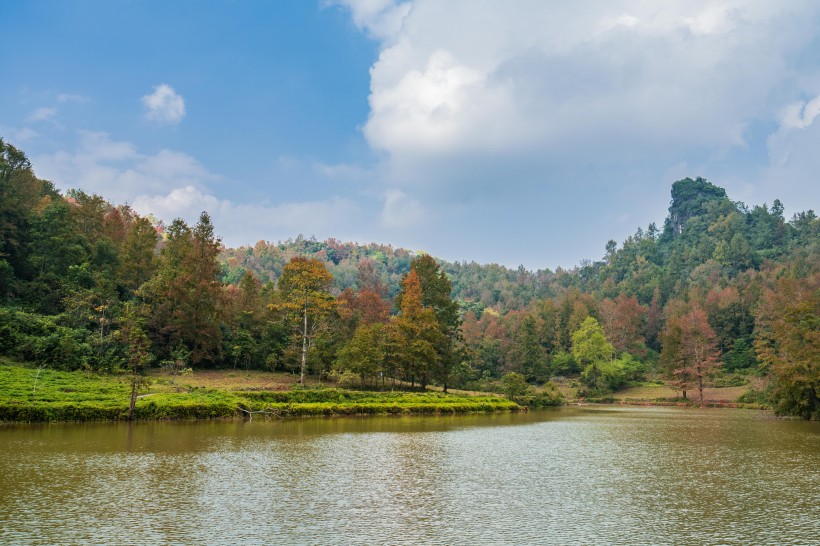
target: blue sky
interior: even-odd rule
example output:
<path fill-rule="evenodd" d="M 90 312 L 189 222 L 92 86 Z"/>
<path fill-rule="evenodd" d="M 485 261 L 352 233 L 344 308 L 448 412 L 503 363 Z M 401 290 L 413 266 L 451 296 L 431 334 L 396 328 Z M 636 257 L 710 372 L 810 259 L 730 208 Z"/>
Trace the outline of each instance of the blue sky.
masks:
<path fill-rule="evenodd" d="M 38 175 L 54 181 L 60 189 L 81 188 L 169 221 L 178 216 L 194 222 L 201 210 L 209 210 L 225 243 L 232 246 L 304 236 L 394 244 L 446 258 L 540 268 L 571 267 L 584 258 L 600 259 L 607 239 L 621 241 L 638 227 L 664 220 L 672 181 L 687 176 L 703 176 L 728 189 L 731 198 L 755 205 L 781 198 L 788 214 L 820 206 L 820 4 L 799 1 L 703 0 L 658 3 L 627 0 L 577 3 L 524 0 L 515 3 L 469 0 L 392 0 L 167 2 L 7 0 L 0 4 L 0 32 L 6 45 L 0 100 L 0 136 L 26 151 Z"/>

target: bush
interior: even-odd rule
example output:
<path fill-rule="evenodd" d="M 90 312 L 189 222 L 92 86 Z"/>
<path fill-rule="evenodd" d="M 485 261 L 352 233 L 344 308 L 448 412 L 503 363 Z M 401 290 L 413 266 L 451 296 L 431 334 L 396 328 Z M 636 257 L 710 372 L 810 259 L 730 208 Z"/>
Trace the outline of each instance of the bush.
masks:
<path fill-rule="evenodd" d="M 646 365 L 628 353 L 622 353 L 618 359 L 593 363 L 586 367 L 582 373 L 581 380 L 587 387 L 587 392 L 599 395 L 620 389 L 631 383 L 638 383 L 644 380 L 646 376 Z"/>
<path fill-rule="evenodd" d="M 357 374 L 349 370 L 342 371 L 332 370 L 329 375 L 329 379 L 336 382 L 339 386 L 346 387 L 356 387 L 362 385 L 361 377 Z"/>
<path fill-rule="evenodd" d="M 530 394 L 531 387 L 527 383 L 525 378 L 522 374 L 511 372 L 504 375 L 501 379 L 501 383 L 502 393 L 506 396 L 511 399 L 523 396 Z"/>
<path fill-rule="evenodd" d="M 735 373 L 731 373 L 727 374 L 719 374 L 710 381 L 710 385 L 713 387 L 730 387 L 743 386 L 749 383 L 748 377 Z"/>
<path fill-rule="evenodd" d="M 57 321 L 59 317 L 38 315 L 8 308 L 0 308 L 0 353 L 18 360 L 32 362 L 63 370 L 77 370 L 86 368 L 91 364 L 93 357 L 93 349 L 87 341 L 88 331 L 81 329 L 75 329 L 60 325 Z"/>
<path fill-rule="evenodd" d="M 500 383 L 501 389 L 503 394 L 512 401 L 520 405 L 530 407 L 544 407 L 561 405 L 563 402 L 563 396 L 553 382 L 547 382 L 542 388 L 537 389 L 526 383 L 523 375 L 513 372 L 503 375 Z"/>
<path fill-rule="evenodd" d="M 555 384 L 551 382 L 547 382 L 541 389 L 532 389 L 528 395 L 515 399 L 516 403 L 533 408 L 558 406 L 564 403 L 563 396 Z"/>
<path fill-rule="evenodd" d="M 769 394 L 765 390 L 761 390 L 754 388 L 750 388 L 748 391 L 738 397 L 736 401 L 739 403 L 762 406 L 770 406 Z"/>
<path fill-rule="evenodd" d="M 615 361 L 616 366 L 620 367 L 623 378 L 626 383 L 640 383 L 646 379 L 647 365 L 630 354 L 628 353 L 622 353 L 619 359 Z"/>
<path fill-rule="evenodd" d="M 570 352 L 559 352 L 552 356 L 550 366 L 550 371 L 553 376 L 571 376 L 580 372 L 581 370 L 578 364 Z"/>

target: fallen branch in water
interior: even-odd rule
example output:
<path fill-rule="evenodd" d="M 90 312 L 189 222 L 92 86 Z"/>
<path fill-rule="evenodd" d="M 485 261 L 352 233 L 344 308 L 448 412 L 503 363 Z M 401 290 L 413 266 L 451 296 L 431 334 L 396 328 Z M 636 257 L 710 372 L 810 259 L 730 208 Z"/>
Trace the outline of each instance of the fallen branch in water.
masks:
<path fill-rule="evenodd" d="M 237 408 L 241 411 L 247 414 L 251 422 L 254 414 L 261 414 L 265 415 L 266 419 L 270 419 L 270 416 L 281 417 L 281 412 L 277 410 L 261 410 L 253 411 L 242 408 Z"/>

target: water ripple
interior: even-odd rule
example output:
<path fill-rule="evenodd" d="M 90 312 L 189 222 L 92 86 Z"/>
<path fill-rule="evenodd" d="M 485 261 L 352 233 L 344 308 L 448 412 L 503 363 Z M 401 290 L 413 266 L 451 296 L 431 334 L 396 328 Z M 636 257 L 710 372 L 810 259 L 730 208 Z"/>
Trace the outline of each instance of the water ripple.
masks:
<path fill-rule="evenodd" d="M 447 544 L 820 544 L 820 428 L 817 423 L 763 420 L 756 412 L 654 408 L 568 408 L 529 415 L 366 419 L 319 419 L 276 422 L 114 425 L 72 425 L 0 428 L 0 542 L 17 544 Z"/>

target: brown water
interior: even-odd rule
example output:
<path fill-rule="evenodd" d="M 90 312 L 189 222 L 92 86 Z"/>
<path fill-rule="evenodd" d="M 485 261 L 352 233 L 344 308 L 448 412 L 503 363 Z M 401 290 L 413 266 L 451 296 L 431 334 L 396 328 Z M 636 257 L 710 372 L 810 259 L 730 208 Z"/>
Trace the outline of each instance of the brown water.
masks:
<path fill-rule="evenodd" d="M 588 407 L 516 414 L 445 417 L 315 419 L 286 421 L 8 426 L 0 428 L 0 543 L 19 544 L 398 544 L 820 544 L 820 423 L 775 420 L 765 412 L 660 408 Z"/>

